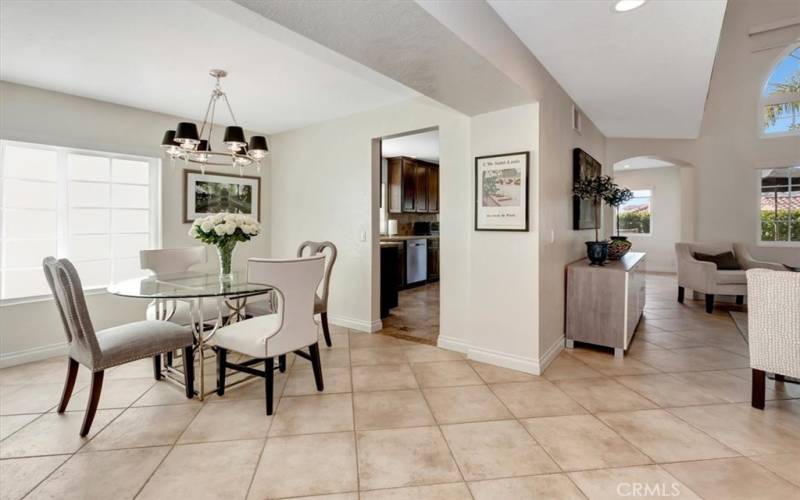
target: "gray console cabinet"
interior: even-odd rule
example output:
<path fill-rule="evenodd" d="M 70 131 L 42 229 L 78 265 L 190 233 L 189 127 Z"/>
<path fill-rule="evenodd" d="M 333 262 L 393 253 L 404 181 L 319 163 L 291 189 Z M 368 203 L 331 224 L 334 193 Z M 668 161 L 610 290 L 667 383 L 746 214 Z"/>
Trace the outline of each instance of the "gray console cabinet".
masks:
<path fill-rule="evenodd" d="M 623 356 L 629 345 L 645 307 L 646 291 L 645 281 L 646 253 L 630 252 L 618 261 L 611 261 L 600 267 L 590 266 L 587 258 L 567 266 L 566 329 L 566 337 L 567 347 L 572 347 L 576 341 L 614 348 L 615 356 Z"/>

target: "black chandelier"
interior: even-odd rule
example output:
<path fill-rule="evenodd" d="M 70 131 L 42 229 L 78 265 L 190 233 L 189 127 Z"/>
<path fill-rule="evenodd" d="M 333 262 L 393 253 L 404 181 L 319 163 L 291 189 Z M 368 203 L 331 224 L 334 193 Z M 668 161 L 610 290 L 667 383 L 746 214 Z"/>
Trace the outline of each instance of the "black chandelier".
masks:
<path fill-rule="evenodd" d="M 181 159 L 186 163 L 198 164 L 203 174 L 207 165 L 238 167 L 241 176 L 245 167 L 253 165 L 260 171 L 261 161 L 269 152 L 265 136 L 251 136 L 248 144 L 242 127 L 238 125 L 227 97 L 220 85 L 220 79 L 227 76 L 227 71 L 219 69 L 213 69 L 208 73 L 216 79 L 199 133 L 196 124 L 191 122 L 179 122 L 175 130 L 167 130 L 163 137 L 161 146 L 170 157 L 174 166 L 175 160 Z M 212 151 L 211 146 L 216 104 L 220 98 L 224 100 L 234 125 L 225 128 L 223 139 L 227 151 Z"/>

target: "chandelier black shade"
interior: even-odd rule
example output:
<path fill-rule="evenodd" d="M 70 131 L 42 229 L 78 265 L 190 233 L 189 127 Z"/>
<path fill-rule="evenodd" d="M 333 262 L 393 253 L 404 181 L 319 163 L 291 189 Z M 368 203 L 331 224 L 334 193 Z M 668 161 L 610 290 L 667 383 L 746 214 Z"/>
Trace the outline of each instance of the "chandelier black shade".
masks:
<path fill-rule="evenodd" d="M 228 126 L 225 130 L 223 142 L 230 147 L 241 148 L 247 144 L 244 132 L 242 128 L 238 126 Z"/>
<path fill-rule="evenodd" d="M 199 136 L 196 124 L 189 122 L 180 122 L 177 126 L 174 140 L 179 143 L 193 145 L 199 143 Z"/>
<path fill-rule="evenodd" d="M 178 159 L 199 165 L 204 174 L 206 165 L 227 166 L 239 167 L 239 173 L 243 175 L 243 168 L 254 164 L 259 170 L 262 159 L 270 152 L 265 136 L 252 136 L 249 145 L 243 129 L 237 122 L 227 96 L 220 86 L 220 79 L 227 75 L 226 70 L 212 69 L 209 74 L 216 79 L 199 132 L 197 124 L 190 122 L 180 122 L 174 130 L 167 130 L 163 136 L 161 145 L 174 163 Z M 227 151 L 213 151 L 211 147 L 215 122 L 216 105 L 219 100 L 223 101 L 233 124 L 224 128 L 223 142 L 227 148 Z"/>
<path fill-rule="evenodd" d="M 162 148 L 168 148 L 172 146 L 176 146 L 175 138 L 176 130 L 167 130 L 164 134 L 161 144 Z"/>

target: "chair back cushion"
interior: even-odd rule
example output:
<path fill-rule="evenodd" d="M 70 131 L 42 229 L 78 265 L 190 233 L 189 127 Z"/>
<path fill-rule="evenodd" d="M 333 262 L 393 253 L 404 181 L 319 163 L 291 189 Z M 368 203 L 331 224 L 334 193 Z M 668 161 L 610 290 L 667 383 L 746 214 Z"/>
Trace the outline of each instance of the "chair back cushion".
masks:
<path fill-rule="evenodd" d="M 273 287 L 278 297 L 277 312 L 280 316 L 281 322 L 278 332 L 267 340 L 266 357 L 293 351 L 314 344 L 318 339 L 317 324 L 314 319 L 314 306 L 316 291 L 323 277 L 325 256 L 320 253 L 309 257 L 288 260 L 253 258 L 248 259 L 248 281 Z"/>
<path fill-rule="evenodd" d="M 327 256 L 325 266 L 323 279 L 318 290 L 318 295 L 323 306 L 327 311 L 327 305 L 331 272 L 337 257 L 337 248 L 332 242 L 328 241 L 317 242 L 313 241 L 304 241 L 298 248 L 297 257 L 302 257 L 306 255 L 326 254 L 327 250 Z"/>
<path fill-rule="evenodd" d="M 200 246 L 195 247 L 179 248 L 168 249 L 140 250 L 140 268 L 152 271 L 156 275 L 186 272 L 193 266 L 199 264 L 204 264 L 207 260 L 207 256 L 206 247 Z"/>
<path fill-rule="evenodd" d="M 70 345 L 70 357 L 90 368 L 94 368 L 100 361 L 101 353 L 93 325 L 86 304 L 79 275 L 70 261 L 66 259 L 57 260 L 52 257 L 46 257 L 43 262 L 44 272 L 51 289 L 65 329 L 65 334 Z"/>
<path fill-rule="evenodd" d="M 728 251 L 713 255 L 697 252 L 693 254 L 694 258 L 701 261 L 711 262 L 715 264 L 718 270 L 740 270 L 741 268 L 733 252 Z"/>
<path fill-rule="evenodd" d="M 762 269 L 752 269 L 747 271 L 748 303 L 748 319 L 750 362 L 752 368 L 800 378 L 800 273 L 777 271 Z"/>

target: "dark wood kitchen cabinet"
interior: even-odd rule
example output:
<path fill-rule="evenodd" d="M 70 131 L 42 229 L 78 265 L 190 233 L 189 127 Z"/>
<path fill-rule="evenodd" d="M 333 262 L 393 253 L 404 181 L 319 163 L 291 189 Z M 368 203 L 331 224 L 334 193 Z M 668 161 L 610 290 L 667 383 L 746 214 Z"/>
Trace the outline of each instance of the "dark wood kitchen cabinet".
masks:
<path fill-rule="evenodd" d="M 438 238 L 429 238 L 427 244 L 427 281 L 431 282 L 439 280 L 439 261 L 440 251 Z"/>
<path fill-rule="evenodd" d="M 438 165 L 405 157 L 397 157 L 387 159 L 388 176 L 389 213 L 438 213 L 439 203 L 439 195 L 438 191 L 439 181 Z"/>

